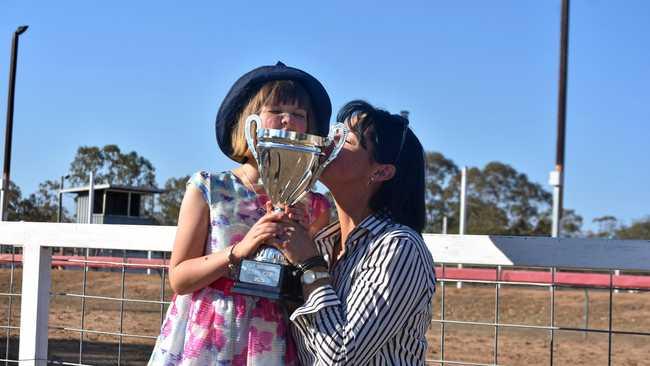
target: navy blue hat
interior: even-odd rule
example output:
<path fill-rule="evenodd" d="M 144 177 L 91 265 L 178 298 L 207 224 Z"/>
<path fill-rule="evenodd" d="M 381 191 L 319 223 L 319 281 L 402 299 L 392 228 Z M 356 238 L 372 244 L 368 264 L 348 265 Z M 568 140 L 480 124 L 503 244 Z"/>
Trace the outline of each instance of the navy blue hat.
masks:
<path fill-rule="evenodd" d="M 329 130 L 329 122 L 331 115 L 331 104 L 329 96 L 321 83 L 311 75 L 299 69 L 287 66 L 280 61 L 276 65 L 259 67 L 245 74 L 236 81 L 224 99 L 219 109 L 215 123 L 217 141 L 222 151 L 234 161 L 231 142 L 232 130 L 238 122 L 237 118 L 252 96 L 267 82 L 279 80 L 289 80 L 297 82 L 306 90 L 310 97 L 315 119 L 313 124 L 310 120 L 308 133 L 327 137 Z"/>

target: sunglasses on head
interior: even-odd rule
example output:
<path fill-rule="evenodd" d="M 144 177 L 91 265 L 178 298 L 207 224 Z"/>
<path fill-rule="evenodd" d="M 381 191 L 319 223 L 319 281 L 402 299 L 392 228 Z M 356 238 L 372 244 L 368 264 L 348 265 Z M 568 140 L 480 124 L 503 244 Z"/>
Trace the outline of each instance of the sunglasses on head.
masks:
<path fill-rule="evenodd" d="M 409 124 L 409 120 L 399 115 L 399 119 L 395 118 L 396 122 L 401 124 L 401 130 L 402 128 L 400 143 L 399 142 L 399 147 L 397 153 L 395 157 L 392 161 L 392 164 L 396 164 L 398 161 L 400 157 L 405 144 L 406 137 L 408 129 Z"/>
<path fill-rule="evenodd" d="M 393 159 L 380 159 L 387 163 L 396 164 L 400 157 L 405 144 L 405 142 L 409 124 L 409 120 L 401 116 L 391 115 L 390 118 L 392 120 L 387 123 L 398 123 L 400 130 L 400 137 L 398 150 Z M 376 146 L 383 146 L 381 135 L 379 133 L 375 132 L 374 142 Z M 351 130 L 357 131 L 361 137 L 365 129 L 363 126 L 361 129 L 350 126 Z M 390 132 L 384 131 L 385 135 L 390 135 Z M 348 125 L 349 125 L 349 120 L 347 121 Z"/>

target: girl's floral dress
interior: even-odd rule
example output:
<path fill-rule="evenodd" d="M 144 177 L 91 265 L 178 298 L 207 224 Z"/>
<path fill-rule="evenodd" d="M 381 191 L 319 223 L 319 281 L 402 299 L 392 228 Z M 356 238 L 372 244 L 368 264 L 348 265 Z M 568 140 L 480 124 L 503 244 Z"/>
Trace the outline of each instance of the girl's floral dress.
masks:
<path fill-rule="evenodd" d="M 297 365 L 298 361 L 294 344 L 287 330 L 288 318 L 284 308 L 278 301 L 232 293 L 233 280 L 222 277 L 209 286 L 186 295 L 174 295 L 148 365 Z M 265 214 L 264 205 L 268 199 L 260 187 L 257 193 L 251 191 L 229 171 L 215 174 L 199 171 L 191 177 L 188 183 L 200 189 L 210 210 L 210 222 L 208 239 L 205 245 L 205 254 L 222 249 L 241 240 L 256 221 Z M 305 198 L 311 222 L 329 209 L 328 201 L 321 194 L 309 193 Z"/>

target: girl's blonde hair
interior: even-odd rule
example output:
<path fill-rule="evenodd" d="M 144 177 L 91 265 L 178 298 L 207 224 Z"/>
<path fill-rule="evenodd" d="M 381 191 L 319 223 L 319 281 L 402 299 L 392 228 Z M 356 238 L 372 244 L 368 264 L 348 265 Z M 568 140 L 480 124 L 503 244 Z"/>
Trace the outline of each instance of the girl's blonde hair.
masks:
<path fill-rule="evenodd" d="M 278 80 L 265 83 L 249 100 L 237 117 L 236 124 L 231 132 L 232 158 L 237 161 L 244 162 L 251 157 L 245 137 L 244 131 L 246 118 L 252 114 L 260 114 L 263 106 L 268 105 L 291 104 L 296 104 L 307 112 L 307 133 L 314 133 L 311 129 L 315 124 L 313 107 L 312 109 L 311 99 L 305 88 L 300 83 L 290 80 Z"/>

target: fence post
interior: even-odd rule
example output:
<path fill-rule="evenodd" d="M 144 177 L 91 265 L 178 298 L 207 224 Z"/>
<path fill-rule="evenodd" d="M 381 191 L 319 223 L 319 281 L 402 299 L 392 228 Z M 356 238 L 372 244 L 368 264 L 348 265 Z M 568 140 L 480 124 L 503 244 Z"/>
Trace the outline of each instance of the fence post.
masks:
<path fill-rule="evenodd" d="M 26 243 L 23 247 L 23 264 L 20 325 L 19 356 L 20 366 L 39 366 L 47 364 L 48 338 L 49 293 L 51 281 L 51 252 L 49 247 L 43 247 L 37 244 Z"/>
<path fill-rule="evenodd" d="M 468 170 L 466 166 L 461 169 L 461 182 L 460 205 L 459 232 L 460 235 L 466 235 L 466 224 L 467 214 L 466 210 L 467 196 L 467 176 Z M 462 288 L 462 282 L 456 282 L 456 288 Z M 457 268 L 462 269 L 464 265 L 458 264 Z"/>

